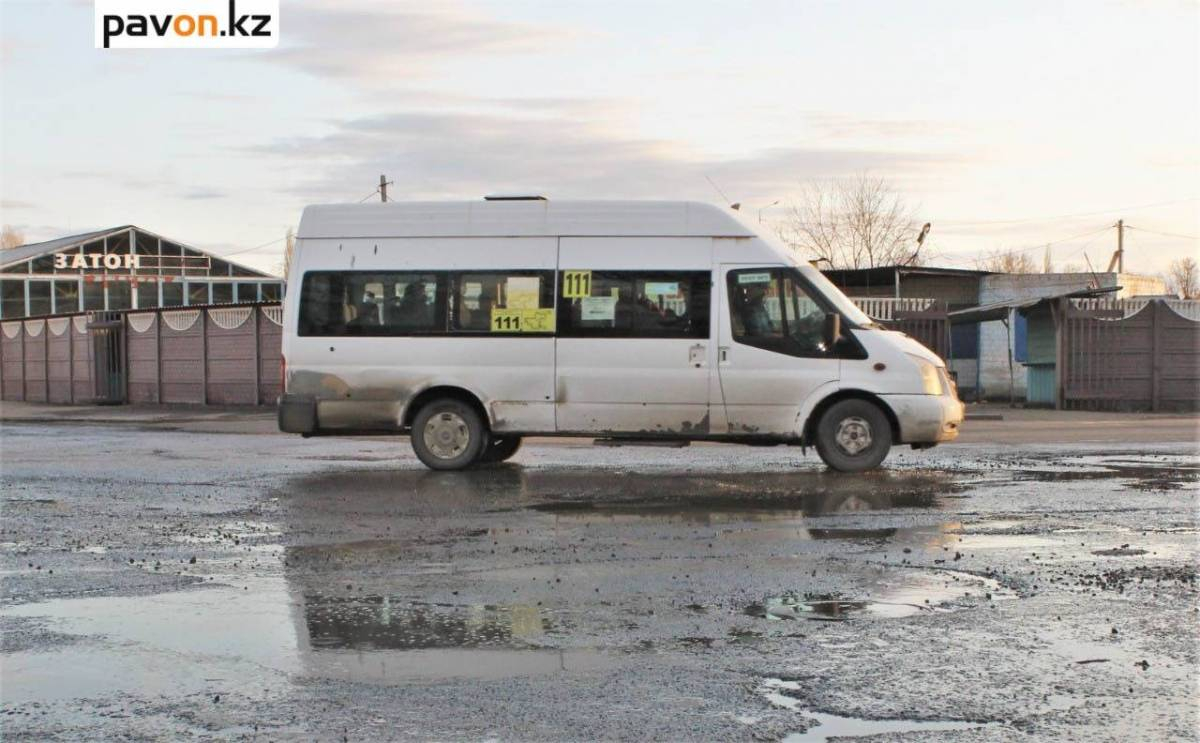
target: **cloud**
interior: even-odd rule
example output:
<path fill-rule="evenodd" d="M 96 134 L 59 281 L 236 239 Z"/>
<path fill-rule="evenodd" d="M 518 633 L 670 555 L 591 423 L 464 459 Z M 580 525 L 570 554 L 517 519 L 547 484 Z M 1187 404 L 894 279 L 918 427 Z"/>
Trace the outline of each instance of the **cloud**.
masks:
<path fill-rule="evenodd" d="M 872 141 L 917 138 L 940 137 L 964 132 L 965 127 L 943 121 L 900 119 L 868 119 L 822 111 L 809 111 L 804 114 L 804 120 L 816 135 L 823 139 L 831 141 L 857 139 Z"/>
<path fill-rule="evenodd" d="M 190 200 L 204 200 L 225 198 L 229 195 L 226 192 L 214 189 L 200 187 L 187 190 L 182 194 L 182 198 Z"/>
<path fill-rule="evenodd" d="M 431 11 L 428 3 L 381 3 L 350 6 L 334 3 L 287 3 L 281 26 L 282 39 L 280 48 L 263 55 L 262 59 L 295 68 L 317 76 L 368 83 L 393 83 L 399 79 L 409 79 L 429 74 L 439 59 L 453 58 L 457 61 L 470 56 L 536 52 L 571 35 L 566 29 L 497 20 L 450 3 L 437 3 L 437 11 Z"/>
<path fill-rule="evenodd" d="M 686 198 L 713 199 L 714 193 L 704 176 L 712 177 L 733 200 L 752 202 L 787 195 L 803 180 L 841 176 L 867 169 L 890 175 L 919 175 L 957 162 L 951 156 L 876 149 L 774 147 L 745 157 L 729 158 L 706 156 L 675 142 L 619 136 L 579 115 L 541 116 L 497 113 L 403 112 L 341 121 L 325 136 L 282 139 L 252 148 L 255 154 L 276 156 L 284 163 L 303 162 L 307 179 L 294 180 L 290 191 L 307 200 L 348 200 L 383 173 L 396 181 L 392 193 L 397 198 L 476 198 L 488 192 L 539 189 L 552 198 Z"/>
<path fill-rule="evenodd" d="M 0 210 L 21 210 L 34 209 L 37 207 L 34 203 L 26 201 L 10 199 L 0 199 Z"/>

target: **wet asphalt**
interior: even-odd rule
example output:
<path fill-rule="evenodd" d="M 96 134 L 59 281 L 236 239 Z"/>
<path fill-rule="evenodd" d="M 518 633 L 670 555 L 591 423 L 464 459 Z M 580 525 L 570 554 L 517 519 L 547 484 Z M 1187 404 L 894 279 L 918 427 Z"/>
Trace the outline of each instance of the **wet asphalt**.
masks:
<path fill-rule="evenodd" d="M 509 464 L 463 473 L 432 473 L 421 468 L 402 439 L 312 439 L 155 425 L 7 423 L 2 432 L 0 732 L 4 740 L 157 739 L 340 740 L 418 739 L 587 740 L 822 740 L 830 736 L 882 736 L 871 740 L 1190 740 L 1196 737 L 1200 615 L 1196 443 L 962 444 L 919 453 L 895 449 L 881 472 L 837 476 L 797 449 L 696 446 L 684 449 L 595 447 L 578 443 L 529 445 Z"/>

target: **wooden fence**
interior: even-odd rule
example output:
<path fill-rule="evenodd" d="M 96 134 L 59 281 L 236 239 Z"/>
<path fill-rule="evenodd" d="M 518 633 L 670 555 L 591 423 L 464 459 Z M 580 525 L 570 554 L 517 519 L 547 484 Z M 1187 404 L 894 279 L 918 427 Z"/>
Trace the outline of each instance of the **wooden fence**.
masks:
<path fill-rule="evenodd" d="M 122 332 L 100 334 L 99 313 L 3 322 L 0 337 L 0 395 L 4 400 L 64 403 L 120 402 L 243 405 L 273 404 L 280 392 L 281 306 L 277 304 L 253 304 L 103 313 L 109 326 L 115 318 Z M 115 363 L 104 363 L 105 343 L 116 342 Z M 117 393 L 111 393 L 112 374 L 119 374 Z"/>
<path fill-rule="evenodd" d="M 1060 406 L 1069 409 L 1145 410 L 1200 410 L 1200 323 L 1195 320 L 1194 304 L 1143 299 L 1139 300 L 1073 300 L 1060 304 L 1058 351 Z"/>

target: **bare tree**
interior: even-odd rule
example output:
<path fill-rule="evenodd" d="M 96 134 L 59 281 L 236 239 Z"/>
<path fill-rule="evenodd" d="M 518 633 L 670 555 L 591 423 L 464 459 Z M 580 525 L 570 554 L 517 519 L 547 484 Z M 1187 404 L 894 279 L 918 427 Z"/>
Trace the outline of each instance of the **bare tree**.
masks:
<path fill-rule="evenodd" d="M 806 187 L 779 227 L 779 235 L 791 248 L 811 259 L 824 261 L 836 268 L 864 268 L 893 265 L 915 265 L 925 256 L 917 254 L 920 225 L 913 212 L 886 179 L 864 173 L 854 178 L 836 180 L 827 184 L 812 184 Z"/>
<path fill-rule="evenodd" d="M 1200 267 L 1195 259 L 1191 257 L 1186 257 L 1172 262 L 1169 267 L 1167 277 L 1168 290 L 1184 299 L 1200 299 Z"/>
<path fill-rule="evenodd" d="M 1027 253 L 1012 249 L 1007 250 L 996 250 L 989 253 L 983 258 L 977 261 L 977 267 L 981 270 L 1012 274 L 1024 274 L 1037 273 L 1039 269 L 1035 260 Z"/>
<path fill-rule="evenodd" d="M 0 232 L 0 249 L 7 249 L 17 247 L 25 244 L 26 240 L 24 234 L 20 231 L 8 225 L 4 225 Z"/>
<path fill-rule="evenodd" d="M 283 260 L 282 271 L 284 278 L 288 278 L 293 261 L 295 241 L 295 235 L 292 228 L 288 227 L 285 238 L 284 256 Z"/>

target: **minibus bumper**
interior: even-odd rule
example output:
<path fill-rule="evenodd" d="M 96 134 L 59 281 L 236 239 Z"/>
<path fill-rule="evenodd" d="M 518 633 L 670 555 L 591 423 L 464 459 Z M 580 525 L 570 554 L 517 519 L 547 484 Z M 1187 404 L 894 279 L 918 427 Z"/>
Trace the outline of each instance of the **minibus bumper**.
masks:
<path fill-rule="evenodd" d="M 277 400 L 277 411 L 278 427 L 281 432 L 307 434 L 313 433 L 316 429 L 317 420 L 316 409 L 316 402 L 315 397 L 284 394 Z"/>
<path fill-rule="evenodd" d="M 909 444 L 933 444 L 951 441 L 957 438 L 964 417 L 965 405 L 953 395 L 909 395 L 883 395 L 883 399 L 891 406 L 899 424 L 901 439 L 898 443 Z"/>

